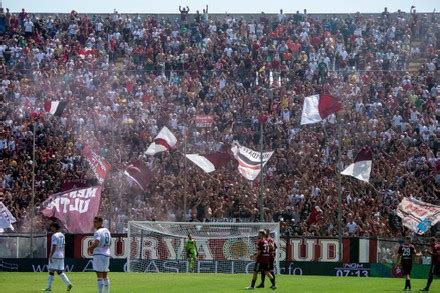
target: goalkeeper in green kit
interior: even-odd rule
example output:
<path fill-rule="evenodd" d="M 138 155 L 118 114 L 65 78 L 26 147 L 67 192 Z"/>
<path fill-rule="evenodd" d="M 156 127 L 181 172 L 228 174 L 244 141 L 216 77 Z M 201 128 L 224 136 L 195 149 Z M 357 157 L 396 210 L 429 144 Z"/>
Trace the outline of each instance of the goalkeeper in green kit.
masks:
<path fill-rule="evenodd" d="M 191 234 L 188 234 L 188 239 L 185 244 L 185 248 L 187 256 L 187 258 L 189 262 L 189 270 L 192 272 L 196 271 L 195 270 L 195 265 L 197 257 L 198 254 L 197 249 L 196 241 L 193 239 Z"/>

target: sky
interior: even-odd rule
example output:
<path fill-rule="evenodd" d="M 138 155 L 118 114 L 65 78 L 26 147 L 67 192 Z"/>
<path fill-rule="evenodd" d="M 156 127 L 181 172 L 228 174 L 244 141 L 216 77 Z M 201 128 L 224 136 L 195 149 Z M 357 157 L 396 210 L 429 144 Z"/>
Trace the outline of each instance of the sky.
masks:
<path fill-rule="evenodd" d="M 440 0 L 434 0 L 325 0 L 300 0 L 195 0 L 102 0 L 1 0 L 3 7 L 8 8 L 13 12 L 21 11 L 21 7 L 31 12 L 69 13 L 72 9 L 80 13 L 110 13 L 115 9 L 121 13 L 178 13 L 178 5 L 190 6 L 190 13 L 204 8 L 207 3 L 209 6 L 209 12 L 214 13 L 259 13 L 263 11 L 266 13 L 276 13 L 282 8 L 285 13 L 293 13 L 299 10 L 307 9 L 308 13 L 354 13 L 358 11 L 363 13 L 370 12 L 382 12 L 385 5 L 391 13 L 400 9 L 408 12 L 412 4 L 416 6 L 417 11 L 422 12 L 432 12 L 434 8 L 440 9 Z"/>

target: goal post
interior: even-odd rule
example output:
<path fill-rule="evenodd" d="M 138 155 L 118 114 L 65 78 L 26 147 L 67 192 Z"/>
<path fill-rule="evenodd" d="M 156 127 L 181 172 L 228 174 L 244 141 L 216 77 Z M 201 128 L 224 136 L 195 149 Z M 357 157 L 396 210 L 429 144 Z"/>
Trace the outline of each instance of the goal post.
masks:
<path fill-rule="evenodd" d="M 254 260 L 252 256 L 255 252 L 258 239 L 258 232 L 262 229 L 270 231 L 270 235 L 280 248 L 280 232 L 278 223 L 230 223 L 226 222 L 218 223 L 206 222 L 202 223 L 196 222 L 163 222 L 141 221 L 129 221 L 128 226 L 128 232 L 129 250 L 127 258 L 127 272 L 165 272 L 184 273 L 190 271 L 184 247 L 189 232 L 197 244 L 198 256 L 195 267 L 195 272 L 206 273 L 250 273 L 253 269 Z M 279 274 L 279 248 L 275 256 L 275 271 Z"/>

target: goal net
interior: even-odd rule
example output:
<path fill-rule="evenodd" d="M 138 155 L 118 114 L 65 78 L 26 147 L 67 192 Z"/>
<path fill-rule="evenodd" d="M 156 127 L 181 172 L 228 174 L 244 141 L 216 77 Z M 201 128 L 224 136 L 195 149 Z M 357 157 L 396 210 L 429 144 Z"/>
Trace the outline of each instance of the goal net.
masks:
<path fill-rule="evenodd" d="M 256 247 L 258 240 L 258 231 L 262 229 L 268 230 L 278 247 L 280 247 L 279 240 L 280 235 L 278 223 L 207 223 L 185 222 L 162 222 L 132 221 L 128 224 L 129 251 L 127 265 L 128 272 L 190 272 L 190 265 L 184 248 L 189 232 L 196 241 L 198 254 L 194 268 L 194 272 L 217 273 L 252 273 L 254 262 L 253 255 L 256 251 Z M 279 273 L 279 250 L 275 255 L 275 270 Z"/>

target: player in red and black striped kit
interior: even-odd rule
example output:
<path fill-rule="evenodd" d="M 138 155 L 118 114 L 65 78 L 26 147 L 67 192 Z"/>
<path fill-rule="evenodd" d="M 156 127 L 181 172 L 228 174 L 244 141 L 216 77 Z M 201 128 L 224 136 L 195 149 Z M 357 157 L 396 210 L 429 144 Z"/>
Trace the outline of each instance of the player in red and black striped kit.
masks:
<path fill-rule="evenodd" d="M 266 238 L 266 232 L 263 230 L 259 230 L 259 240 L 257 248 L 256 257 L 256 261 L 253 274 L 251 286 L 247 287 L 246 289 L 250 290 L 254 289 L 255 283 L 259 272 L 263 272 L 270 280 L 272 284 L 271 289 L 276 289 L 275 281 L 271 273 L 269 272 L 270 256 L 269 244 Z"/>
<path fill-rule="evenodd" d="M 416 253 L 416 252 L 415 248 L 413 244 L 411 244 L 411 239 L 410 237 L 406 237 L 404 243 L 400 245 L 400 246 L 398 250 L 398 255 L 397 264 L 400 264 L 401 266 L 402 271 L 402 275 L 406 277 L 404 291 L 409 290 L 407 291 L 411 290 L 410 278 L 410 274 L 412 269 L 413 258 Z"/>
<path fill-rule="evenodd" d="M 274 270 L 275 255 L 277 247 L 277 246 L 274 240 L 270 236 L 270 231 L 268 230 L 266 230 L 266 239 L 269 245 L 270 261 L 268 269 L 271 274 L 272 274 L 274 282 L 276 276 Z M 264 288 L 265 278 L 266 274 L 263 272 L 261 272 L 261 284 L 256 287 L 259 288 Z"/>
<path fill-rule="evenodd" d="M 428 278 L 426 287 L 420 290 L 421 291 L 429 291 L 430 286 L 433 280 L 434 275 L 439 276 L 440 276 L 440 242 L 436 241 L 436 239 L 431 237 L 430 241 L 431 251 L 430 253 L 432 257 L 431 265 Z"/>

